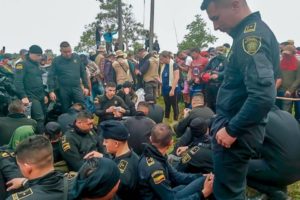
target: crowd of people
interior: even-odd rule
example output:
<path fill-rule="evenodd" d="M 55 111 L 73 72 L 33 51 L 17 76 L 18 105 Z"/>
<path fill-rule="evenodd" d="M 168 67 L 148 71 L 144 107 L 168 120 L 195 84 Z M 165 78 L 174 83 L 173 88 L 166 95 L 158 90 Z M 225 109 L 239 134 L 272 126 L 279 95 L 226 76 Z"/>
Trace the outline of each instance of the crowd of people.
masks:
<path fill-rule="evenodd" d="M 299 95 L 300 81 L 300 67 L 299 50 L 291 39 L 279 44 L 272 32 L 261 20 L 259 13 L 251 13 L 245 0 L 204 0 L 201 9 L 206 10 L 216 29 L 229 33 L 234 39 L 233 47 L 226 43 L 221 46 L 204 49 L 194 48 L 173 53 L 168 51 L 159 52 L 159 44 L 155 51 L 149 52 L 147 44 L 135 53 L 120 50 L 112 51 L 111 43 L 104 46 L 98 45 L 97 52 L 89 55 L 73 53 L 71 45 L 64 40 L 60 45 L 60 55 L 55 56 L 51 50 L 43 51 L 40 46 L 34 45 L 20 51 L 17 59 L 3 49 L 0 55 L 0 147 L 0 199 L 134 199 L 204 199 L 239 200 L 245 198 L 246 184 L 271 199 L 279 200 L 287 199 L 287 186 L 300 180 L 300 148 L 298 144 L 300 137 L 299 121 L 300 117 Z M 234 13 L 228 12 L 228 23 L 219 20 L 222 9 L 233 9 Z M 219 2 L 233 3 L 231 8 Z M 157 102 L 163 98 L 164 108 Z M 180 107 L 184 107 L 181 117 Z M 171 118 L 171 107 L 174 113 Z M 276 93 L 279 98 L 275 102 Z"/>

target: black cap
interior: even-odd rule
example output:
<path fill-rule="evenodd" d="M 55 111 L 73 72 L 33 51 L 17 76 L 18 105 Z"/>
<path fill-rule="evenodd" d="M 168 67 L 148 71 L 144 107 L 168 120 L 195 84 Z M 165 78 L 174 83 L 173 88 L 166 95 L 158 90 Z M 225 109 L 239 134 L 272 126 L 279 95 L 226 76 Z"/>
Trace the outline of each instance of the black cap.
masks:
<path fill-rule="evenodd" d="M 213 0 L 203 0 L 203 1 L 200 8 L 202 9 L 200 10 L 206 10 L 208 6 L 211 2 Z"/>
<path fill-rule="evenodd" d="M 114 139 L 119 141 L 123 141 L 127 140 L 129 136 L 129 132 L 127 128 L 126 128 L 124 124 L 123 125 L 120 121 L 112 120 L 109 120 L 102 122 L 100 125 L 104 140 L 105 139 Z"/>
<path fill-rule="evenodd" d="M 6 53 L 3 55 L 3 59 L 7 59 L 11 60 L 12 59 L 12 55 L 8 53 Z"/>
<path fill-rule="evenodd" d="M 70 199 L 75 199 L 103 197 L 109 193 L 114 187 L 120 179 L 120 172 L 115 162 L 110 159 L 106 158 L 93 158 L 86 161 L 80 169 L 76 178 L 73 186 L 70 192 Z"/>
<path fill-rule="evenodd" d="M 127 81 L 123 83 L 122 87 L 125 88 L 131 88 L 132 87 L 132 83 L 128 81 Z"/>
<path fill-rule="evenodd" d="M 196 137 L 199 137 L 205 134 L 206 134 L 208 127 L 207 121 L 200 117 L 196 117 L 198 118 L 193 119 L 190 124 L 190 126 L 191 134 Z"/>
<path fill-rule="evenodd" d="M 45 127 L 45 134 L 50 135 L 56 135 L 60 133 L 61 132 L 61 128 L 60 124 L 59 124 L 56 122 L 48 122 Z"/>
<path fill-rule="evenodd" d="M 37 45 L 32 45 L 31 47 L 30 45 L 29 52 L 29 53 L 36 54 L 43 54 L 43 51 L 41 47 Z"/>

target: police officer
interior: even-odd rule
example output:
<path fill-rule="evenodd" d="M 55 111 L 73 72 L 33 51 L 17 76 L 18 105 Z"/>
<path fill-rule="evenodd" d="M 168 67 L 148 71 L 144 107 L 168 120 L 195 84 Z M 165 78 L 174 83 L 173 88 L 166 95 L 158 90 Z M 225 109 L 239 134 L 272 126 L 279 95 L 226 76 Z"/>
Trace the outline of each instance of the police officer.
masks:
<path fill-rule="evenodd" d="M 97 116 L 99 116 L 101 121 L 109 120 L 114 119 L 119 120 L 121 119 L 123 115 L 129 115 L 130 111 L 125 103 L 120 97 L 116 95 L 116 84 L 112 82 L 108 82 L 105 88 L 105 94 L 101 96 L 97 97 L 96 113 Z"/>
<path fill-rule="evenodd" d="M 261 145 L 264 137 L 265 129 L 265 125 L 267 114 L 274 104 L 276 95 L 273 70 L 279 67 L 279 50 L 278 43 L 274 35 L 267 25 L 262 21 L 259 12 L 251 13 L 250 9 L 247 4 L 246 0 L 204 0 L 200 9 L 207 11 L 208 17 L 212 20 L 215 29 L 228 33 L 233 39 L 233 43 L 231 51 L 228 56 L 228 64 L 225 70 L 224 79 L 220 87 L 217 99 L 216 108 L 217 116 L 212 126 L 212 133 L 214 137 L 213 145 L 214 155 L 213 157 L 215 178 L 214 187 L 214 194 L 217 199 L 228 200 L 240 200 L 245 198 L 246 176 L 249 159 Z"/>
<path fill-rule="evenodd" d="M 43 199 L 47 200 L 56 199 L 64 199 L 64 193 L 67 194 L 67 191 L 64 191 L 64 177 L 62 173 L 54 171 L 53 162 L 52 147 L 50 141 L 43 136 L 37 135 L 39 136 L 32 136 L 26 139 L 17 146 L 16 152 L 16 156 L 17 162 L 22 173 L 25 178 L 27 178 L 27 183 L 23 182 L 24 187 L 23 187 L 21 192 L 13 193 L 7 200 L 16 200 L 20 199 L 25 200 L 30 200 Z"/>
<path fill-rule="evenodd" d="M 63 112 L 67 112 L 68 108 L 74 103 L 80 103 L 84 104 L 84 95 L 86 96 L 89 94 L 87 77 L 86 72 L 85 66 L 81 62 L 80 57 L 76 54 L 72 53 L 71 45 L 65 41 L 60 44 L 61 55 L 57 57 L 53 60 L 51 69 L 48 76 L 48 84 L 50 93 L 49 94 L 51 100 L 56 102 L 56 95 L 54 92 L 55 86 L 57 81 L 59 85 L 59 91 L 60 99 L 62 106 Z M 80 80 L 81 80 L 84 88 L 82 91 Z"/>
<path fill-rule="evenodd" d="M 118 198 L 123 200 L 132 199 L 137 199 L 137 192 L 136 187 L 138 178 L 137 170 L 139 157 L 129 148 L 127 140 L 129 136 L 128 129 L 119 121 L 112 120 L 108 120 L 100 124 L 102 133 L 104 140 L 103 145 L 105 146 L 107 153 L 113 155 L 113 159 L 117 165 L 119 169 L 121 174 L 120 178 L 121 182 L 117 194 Z"/>
<path fill-rule="evenodd" d="M 43 52 L 40 46 L 32 45 L 29 49 L 29 53 L 27 56 L 26 60 L 17 64 L 15 70 L 15 79 L 14 81 L 18 97 L 20 98 L 25 106 L 31 105 L 31 117 L 37 121 L 38 131 L 41 135 L 43 132 L 45 116 L 45 105 L 48 101 L 48 98 L 45 93 L 42 78 L 42 72 L 39 65 Z"/>
<path fill-rule="evenodd" d="M 80 111 L 77 116 L 72 129 L 68 130 L 62 138 L 60 148 L 61 153 L 63 158 L 67 163 L 69 169 L 74 171 L 78 171 L 81 166 L 83 165 L 84 161 L 84 156 L 88 153 L 92 151 L 96 151 L 103 152 L 100 143 L 100 139 L 96 133 L 93 129 L 93 115 L 85 111 Z"/>
<path fill-rule="evenodd" d="M 209 174 L 206 178 L 199 174 L 189 174 L 177 172 L 168 162 L 166 155 L 169 148 L 172 144 L 172 132 L 171 128 L 164 124 L 158 124 L 152 128 L 150 140 L 152 144 L 145 144 L 144 152 L 139 162 L 138 168 L 139 178 L 140 199 L 145 199 L 204 199 L 212 193 L 213 175 Z"/>

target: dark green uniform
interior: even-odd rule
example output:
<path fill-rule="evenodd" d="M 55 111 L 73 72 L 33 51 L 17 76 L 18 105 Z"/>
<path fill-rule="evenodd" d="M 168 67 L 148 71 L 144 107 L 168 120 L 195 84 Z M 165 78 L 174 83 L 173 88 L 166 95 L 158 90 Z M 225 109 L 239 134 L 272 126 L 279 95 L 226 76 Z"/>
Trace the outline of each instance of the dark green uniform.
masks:
<path fill-rule="evenodd" d="M 177 172 L 168 162 L 166 157 L 165 157 L 152 145 L 146 144 L 144 152 L 140 159 L 138 167 L 139 179 L 139 189 L 140 199 L 149 200 L 168 199 L 177 200 L 190 199 L 188 200 L 196 199 L 194 200 L 204 199 L 203 195 L 201 191 L 203 188 L 204 179 L 201 175 L 197 174 L 190 174 Z"/>
<path fill-rule="evenodd" d="M 103 152 L 103 151 L 102 147 L 99 142 L 100 140 L 98 136 L 94 131 L 90 131 L 90 133 L 85 133 L 81 132 L 78 128 L 74 127 L 73 129 L 67 131 L 63 137 L 61 141 L 60 149 L 62 157 L 66 161 L 68 166 L 70 170 L 74 171 L 78 171 L 83 164 L 84 162 L 83 157 L 88 153 L 92 151 L 96 151 Z"/>
<path fill-rule="evenodd" d="M 121 180 L 119 188 L 117 194 L 117 198 L 123 200 L 130 200 L 137 199 L 137 191 L 136 189 L 138 177 L 138 171 L 137 173 L 139 157 L 132 151 L 118 157 L 116 157 L 113 159 L 116 163 L 117 164 L 121 174 L 120 179 Z"/>
<path fill-rule="evenodd" d="M 231 51 L 228 56 L 228 65 L 225 70 L 224 79 L 218 93 L 216 110 L 217 116 L 212 125 L 212 134 L 216 134 L 221 128 L 226 127 L 227 134 L 238 138 L 228 150 L 217 143 L 215 136 L 213 143 L 214 157 L 213 155 L 215 177 L 214 182 L 214 194 L 217 199 L 228 200 L 241 200 L 245 198 L 246 178 L 248 163 L 250 158 L 262 144 L 264 136 L 266 118 L 268 113 L 274 104 L 276 95 L 274 79 L 274 72 L 279 66 L 279 50 L 278 43 L 274 35 L 267 25 L 261 19 L 260 14 L 257 12 L 251 14 L 242 20 L 229 34 L 233 39 L 233 43 Z"/>
<path fill-rule="evenodd" d="M 57 57 L 53 60 L 51 69 L 48 76 L 48 80 L 49 92 L 53 92 L 55 88 L 56 82 L 57 80 L 59 87 L 59 94 L 63 109 L 63 112 L 67 112 L 72 103 L 84 103 L 84 96 L 81 88 L 81 84 L 80 79 L 84 87 L 88 89 L 88 84 L 85 66 L 81 63 L 80 58 L 77 54 L 72 54 L 72 57 L 69 59 L 67 59 L 62 56 Z"/>
<path fill-rule="evenodd" d="M 119 107 L 121 107 L 126 110 L 126 113 L 123 115 L 129 115 L 130 113 L 130 111 L 125 103 L 120 97 L 115 95 L 112 99 L 109 99 L 105 96 L 107 95 L 103 95 L 99 97 L 98 96 L 99 101 L 99 105 L 96 106 L 96 115 L 99 116 L 101 121 L 116 119 L 119 119 L 114 117 L 113 113 L 106 113 L 106 109 L 107 109 L 112 106 Z"/>
<path fill-rule="evenodd" d="M 20 192 L 12 194 L 7 200 L 38 200 L 42 199 L 43 200 L 53 200 L 55 199 L 60 200 L 64 200 L 64 176 L 62 173 L 53 171 L 49 173 L 42 177 L 36 179 L 30 180 L 26 183 L 24 190 Z"/>
<path fill-rule="evenodd" d="M 44 89 L 42 78 L 42 72 L 40 68 L 39 63 L 33 61 L 27 56 L 26 60 L 17 64 L 15 68 L 15 79 L 14 81 L 16 89 L 17 94 L 20 99 L 27 97 L 32 104 L 31 111 L 31 117 L 37 121 L 38 125 L 38 130 L 41 134 L 43 132 L 43 128 L 45 116 L 45 109 L 44 98 L 46 95 Z"/>

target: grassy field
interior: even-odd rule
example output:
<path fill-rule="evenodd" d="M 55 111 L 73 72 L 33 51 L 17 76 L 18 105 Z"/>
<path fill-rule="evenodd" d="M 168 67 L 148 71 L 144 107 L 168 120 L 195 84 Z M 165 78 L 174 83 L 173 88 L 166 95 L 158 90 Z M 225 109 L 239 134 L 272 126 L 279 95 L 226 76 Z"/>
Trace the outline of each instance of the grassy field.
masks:
<path fill-rule="evenodd" d="M 292 200 L 300 200 L 300 181 L 293 184 L 288 187 L 288 192 L 290 198 L 291 196 Z M 182 103 L 179 104 L 180 108 L 180 113 L 179 119 L 183 117 L 183 113 L 182 113 L 184 108 L 184 104 Z M 157 102 L 163 107 L 164 107 L 163 97 L 159 97 Z M 168 122 L 171 126 L 173 123 L 173 118 L 172 120 L 173 115 L 173 111 L 171 109 L 170 120 Z M 249 190 L 248 193 L 255 193 L 251 190 Z"/>

